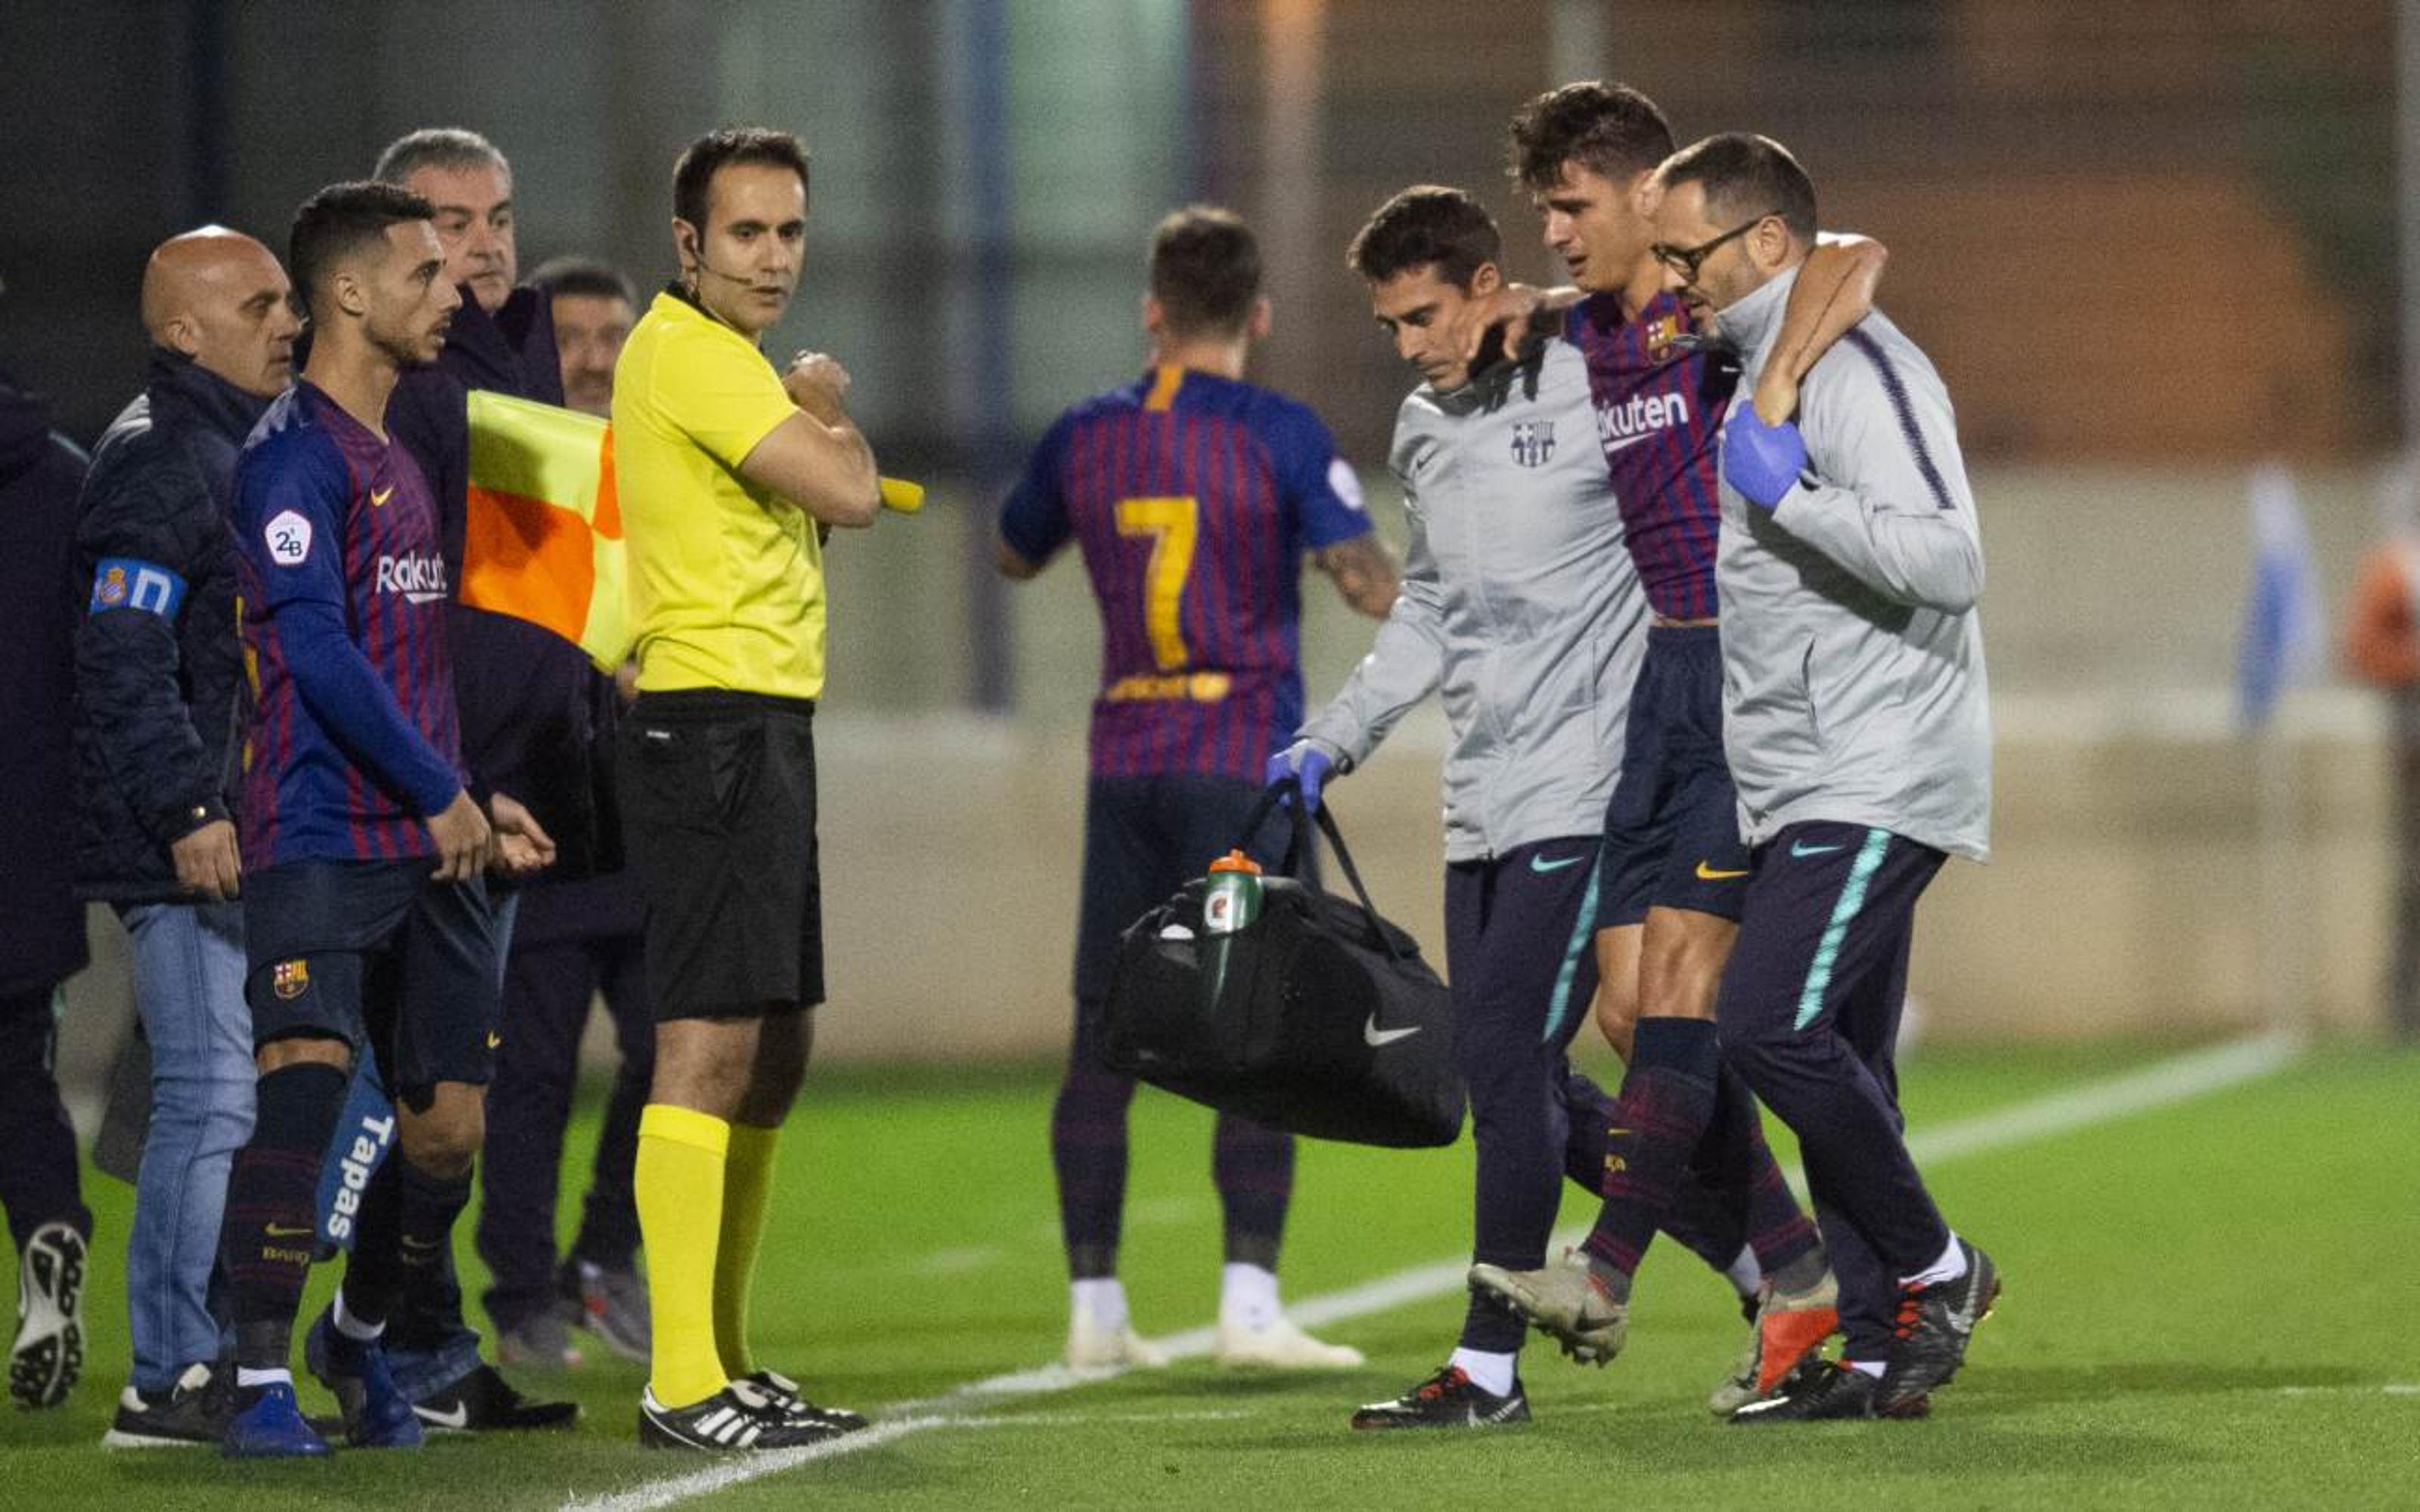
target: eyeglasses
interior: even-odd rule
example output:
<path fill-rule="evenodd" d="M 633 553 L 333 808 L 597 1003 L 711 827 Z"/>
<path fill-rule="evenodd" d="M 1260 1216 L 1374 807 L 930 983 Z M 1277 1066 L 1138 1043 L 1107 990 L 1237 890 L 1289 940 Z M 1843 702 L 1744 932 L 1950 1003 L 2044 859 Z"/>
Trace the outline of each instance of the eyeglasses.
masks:
<path fill-rule="evenodd" d="M 1705 261 L 1724 245 L 1744 235 L 1778 212 L 1762 212 L 1730 230 L 1695 247 L 1682 248 L 1664 243 L 1652 244 L 1649 251 L 1657 261 L 1679 274 L 1685 284 L 1694 285 Z"/>

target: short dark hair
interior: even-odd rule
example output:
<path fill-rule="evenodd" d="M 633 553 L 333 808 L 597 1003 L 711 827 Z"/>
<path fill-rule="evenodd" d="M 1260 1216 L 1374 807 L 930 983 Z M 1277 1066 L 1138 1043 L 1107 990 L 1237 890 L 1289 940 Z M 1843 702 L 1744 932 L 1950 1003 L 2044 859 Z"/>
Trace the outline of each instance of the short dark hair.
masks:
<path fill-rule="evenodd" d="M 1691 181 L 1703 184 L 1710 218 L 1729 224 L 1752 215 L 1777 214 L 1796 239 L 1811 245 L 1818 231 L 1817 202 L 1812 181 L 1788 149 L 1769 138 L 1750 133 L 1724 133 L 1702 139 L 1670 157 L 1658 172 L 1667 190 Z"/>
<path fill-rule="evenodd" d="M 1148 261 L 1148 286 L 1175 334 L 1231 334 L 1246 326 L 1261 289 L 1262 272 L 1257 239 L 1239 214 L 1220 207 L 1195 204 L 1169 214 L 1154 230 Z"/>
<path fill-rule="evenodd" d="M 623 273 L 599 259 L 578 255 L 566 255 L 551 259 L 533 271 L 530 282 L 546 289 L 551 297 L 585 297 L 620 300 L 635 308 L 638 301 L 634 285 Z"/>
<path fill-rule="evenodd" d="M 306 307 L 315 309 L 321 282 L 336 266 L 374 243 L 382 243 L 388 226 L 405 222 L 433 219 L 434 209 L 427 200 L 394 184 L 375 181 L 355 181 L 326 186 L 301 205 L 290 230 L 287 267 L 295 290 Z"/>
<path fill-rule="evenodd" d="M 711 180 L 723 166 L 738 163 L 757 163 L 791 169 L 798 175 L 803 193 L 810 192 L 810 156 L 805 147 L 794 133 L 770 128 L 729 127 L 714 131 L 690 144 L 675 161 L 673 188 L 675 215 L 697 229 L 702 237 L 707 228 Z"/>
<path fill-rule="evenodd" d="M 1501 238 L 1494 220 L 1473 196 L 1456 188 L 1419 184 L 1400 192 L 1379 208 L 1355 237 L 1345 255 L 1348 267 L 1373 285 L 1387 282 L 1403 272 L 1434 264 L 1455 287 L 1466 287 L 1481 266 L 1501 261 Z"/>
<path fill-rule="evenodd" d="M 1617 183 L 1655 167 L 1673 152 L 1674 141 L 1666 116 L 1648 96 L 1625 85 L 1589 81 L 1569 84 L 1536 97 L 1516 113 L 1511 124 L 1510 177 L 1532 193 L 1544 193 L 1557 182 L 1566 162 L 1573 162 Z"/>
<path fill-rule="evenodd" d="M 462 170 L 491 165 L 509 177 L 510 166 L 502 153 L 485 136 L 464 128 L 443 127 L 416 130 L 390 144 L 380 154 L 372 171 L 373 179 L 400 186 L 420 169 Z"/>

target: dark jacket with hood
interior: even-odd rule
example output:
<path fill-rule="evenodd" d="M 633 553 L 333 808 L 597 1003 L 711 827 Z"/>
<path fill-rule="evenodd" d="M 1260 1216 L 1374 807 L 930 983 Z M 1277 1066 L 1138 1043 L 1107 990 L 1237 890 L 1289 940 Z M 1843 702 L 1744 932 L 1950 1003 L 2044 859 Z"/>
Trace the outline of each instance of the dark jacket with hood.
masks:
<path fill-rule="evenodd" d="M 0 373 L 0 995 L 45 990 L 80 969 L 87 961 L 82 906 L 74 896 L 70 870 L 72 795 L 70 729 L 77 590 L 73 573 L 75 505 L 86 465 L 82 452 L 51 431 L 41 404 Z"/>
<path fill-rule="evenodd" d="M 240 782 L 245 706 L 230 527 L 233 478 L 242 442 L 268 405 L 176 352 L 154 348 L 146 390 L 115 421 L 99 442 L 77 516 L 78 580 L 89 594 L 76 636 L 77 884 L 85 897 L 130 903 L 181 899 L 169 847 L 209 822 L 230 819 Z"/>

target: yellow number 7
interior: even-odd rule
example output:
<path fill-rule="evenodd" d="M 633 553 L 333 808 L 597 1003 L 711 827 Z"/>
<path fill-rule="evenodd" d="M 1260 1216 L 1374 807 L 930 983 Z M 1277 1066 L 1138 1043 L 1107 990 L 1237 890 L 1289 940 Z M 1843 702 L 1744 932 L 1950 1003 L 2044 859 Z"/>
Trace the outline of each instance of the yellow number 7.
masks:
<path fill-rule="evenodd" d="M 1155 538 L 1145 578 L 1145 623 L 1156 664 L 1163 671 L 1175 671 L 1190 663 L 1180 623 L 1184 593 L 1198 538 L 1198 502 L 1192 496 L 1128 498 L 1118 501 L 1115 514 L 1117 532 L 1124 536 Z"/>

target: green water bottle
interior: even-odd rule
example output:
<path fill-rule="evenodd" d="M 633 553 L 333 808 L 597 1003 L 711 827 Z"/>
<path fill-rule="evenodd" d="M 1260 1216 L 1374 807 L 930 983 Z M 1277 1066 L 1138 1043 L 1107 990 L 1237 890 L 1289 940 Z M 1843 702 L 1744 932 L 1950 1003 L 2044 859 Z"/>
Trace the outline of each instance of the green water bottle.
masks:
<path fill-rule="evenodd" d="M 1203 903 L 1203 922 L 1206 934 L 1216 936 L 1234 934 L 1243 931 L 1258 918 L 1262 903 L 1262 868 L 1241 850 L 1234 850 L 1210 863 Z"/>

